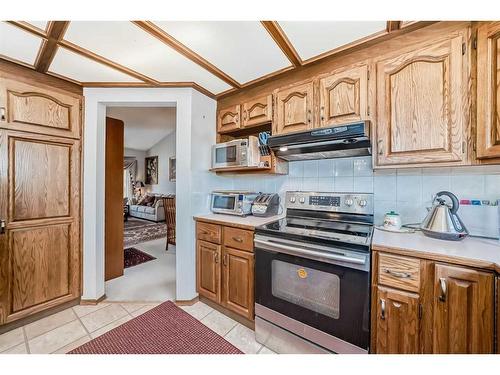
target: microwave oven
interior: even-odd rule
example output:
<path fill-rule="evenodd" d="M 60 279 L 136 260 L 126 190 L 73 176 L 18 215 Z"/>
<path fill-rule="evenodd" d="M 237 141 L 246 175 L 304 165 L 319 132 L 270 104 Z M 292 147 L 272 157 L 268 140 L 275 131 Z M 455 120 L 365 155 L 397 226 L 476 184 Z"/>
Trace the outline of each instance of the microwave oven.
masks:
<path fill-rule="evenodd" d="M 258 167 L 260 162 L 260 157 L 258 140 L 256 136 L 251 136 L 247 139 L 238 139 L 223 143 L 215 144 L 212 148 L 212 168 L 217 169 L 221 168 L 242 167 Z"/>
<path fill-rule="evenodd" d="M 241 216 L 245 216 L 251 214 L 252 205 L 254 200 L 259 194 L 254 192 L 225 190 L 223 191 L 214 191 L 211 196 L 211 211 L 215 213 L 226 214 Z"/>

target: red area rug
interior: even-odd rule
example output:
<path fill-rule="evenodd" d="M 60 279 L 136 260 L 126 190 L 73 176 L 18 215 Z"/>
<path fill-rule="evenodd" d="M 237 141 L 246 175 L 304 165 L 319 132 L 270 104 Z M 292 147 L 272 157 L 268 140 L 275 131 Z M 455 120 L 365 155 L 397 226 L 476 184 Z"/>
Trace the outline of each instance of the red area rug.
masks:
<path fill-rule="evenodd" d="M 170 301 L 167 301 L 139 316 L 73 350 L 68 354 L 242 354 L 241 351 Z"/>
<path fill-rule="evenodd" d="M 156 258 L 136 248 L 131 247 L 133 248 L 130 248 L 124 249 L 124 268 L 128 268 L 131 267 L 156 259 Z"/>

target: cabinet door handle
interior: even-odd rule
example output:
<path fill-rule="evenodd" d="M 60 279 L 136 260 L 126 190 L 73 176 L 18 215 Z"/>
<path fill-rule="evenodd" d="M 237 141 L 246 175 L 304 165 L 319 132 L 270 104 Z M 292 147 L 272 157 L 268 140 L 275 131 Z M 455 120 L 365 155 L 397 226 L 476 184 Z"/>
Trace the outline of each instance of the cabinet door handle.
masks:
<path fill-rule="evenodd" d="M 386 273 L 398 278 L 410 278 L 411 276 L 411 274 L 410 273 L 402 272 L 393 271 L 389 269 L 385 269 L 385 273 Z"/>
<path fill-rule="evenodd" d="M 3 107 L 1 108 L 0 109 L 0 119 L 1 121 L 5 121 L 6 119 L 5 112 L 5 108 Z"/>
<path fill-rule="evenodd" d="M 386 316 L 385 312 L 386 308 L 386 303 L 384 299 L 380 299 L 381 307 L 381 314 L 380 318 L 383 320 L 385 320 Z"/>
<path fill-rule="evenodd" d="M 3 220 L 0 220 L 0 234 L 5 234 L 6 223 L 5 220 L 1 219 Z"/>
<path fill-rule="evenodd" d="M 320 111 L 320 117 L 321 121 L 324 121 L 325 117 L 324 119 L 324 106 L 321 106 Z"/>
<path fill-rule="evenodd" d="M 216 251 L 214 254 L 214 262 L 216 263 L 220 262 L 219 261 L 218 257 L 219 259 L 218 254 Z"/>
<path fill-rule="evenodd" d="M 236 242 L 242 243 L 243 241 L 243 239 L 239 237 L 232 237 L 232 239 Z"/>
<path fill-rule="evenodd" d="M 446 278 L 442 278 L 444 277 L 440 278 L 439 279 L 440 286 L 441 292 L 439 298 L 440 301 L 444 302 L 446 301 L 447 289 Z"/>
<path fill-rule="evenodd" d="M 226 266 L 227 266 L 227 255 L 226 253 L 223 257 L 223 265 Z"/>
<path fill-rule="evenodd" d="M 378 141 L 378 155 L 383 155 L 382 144 L 383 146 L 383 141 L 384 140 L 380 139 Z"/>
<path fill-rule="evenodd" d="M 246 109 L 243 113 L 243 118 L 245 122 L 247 119 L 247 111 Z"/>

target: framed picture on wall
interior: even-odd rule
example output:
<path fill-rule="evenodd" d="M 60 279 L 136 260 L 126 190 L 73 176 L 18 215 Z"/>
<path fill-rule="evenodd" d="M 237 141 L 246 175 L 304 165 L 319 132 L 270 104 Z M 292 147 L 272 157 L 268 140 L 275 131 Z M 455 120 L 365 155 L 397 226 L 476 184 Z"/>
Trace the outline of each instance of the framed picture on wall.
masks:
<path fill-rule="evenodd" d="M 147 185 L 151 185 L 158 184 L 158 156 L 154 156 L 150 157 L 146 157 L 145 160 L 145 165 L 146 172 L 145 183 Z"/>
<path fill-rule="evenodd" d="M 174 182 L 176 181 L 176 157 L 174 156 L 169 158 L 169 181 Z"/>

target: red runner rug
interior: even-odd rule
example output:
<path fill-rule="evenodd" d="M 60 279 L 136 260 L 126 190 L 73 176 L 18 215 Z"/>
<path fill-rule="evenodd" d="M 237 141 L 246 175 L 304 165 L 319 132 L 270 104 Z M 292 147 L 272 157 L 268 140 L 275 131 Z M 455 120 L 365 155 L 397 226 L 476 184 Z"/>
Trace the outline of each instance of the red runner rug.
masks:
<path fill-rule="evenodd" d="M 172 301 L 167 301 L 139 316 L 73 350 L 68 354 L 241 354 L 241 351 L 193 317 L 178 307 Z"/>

